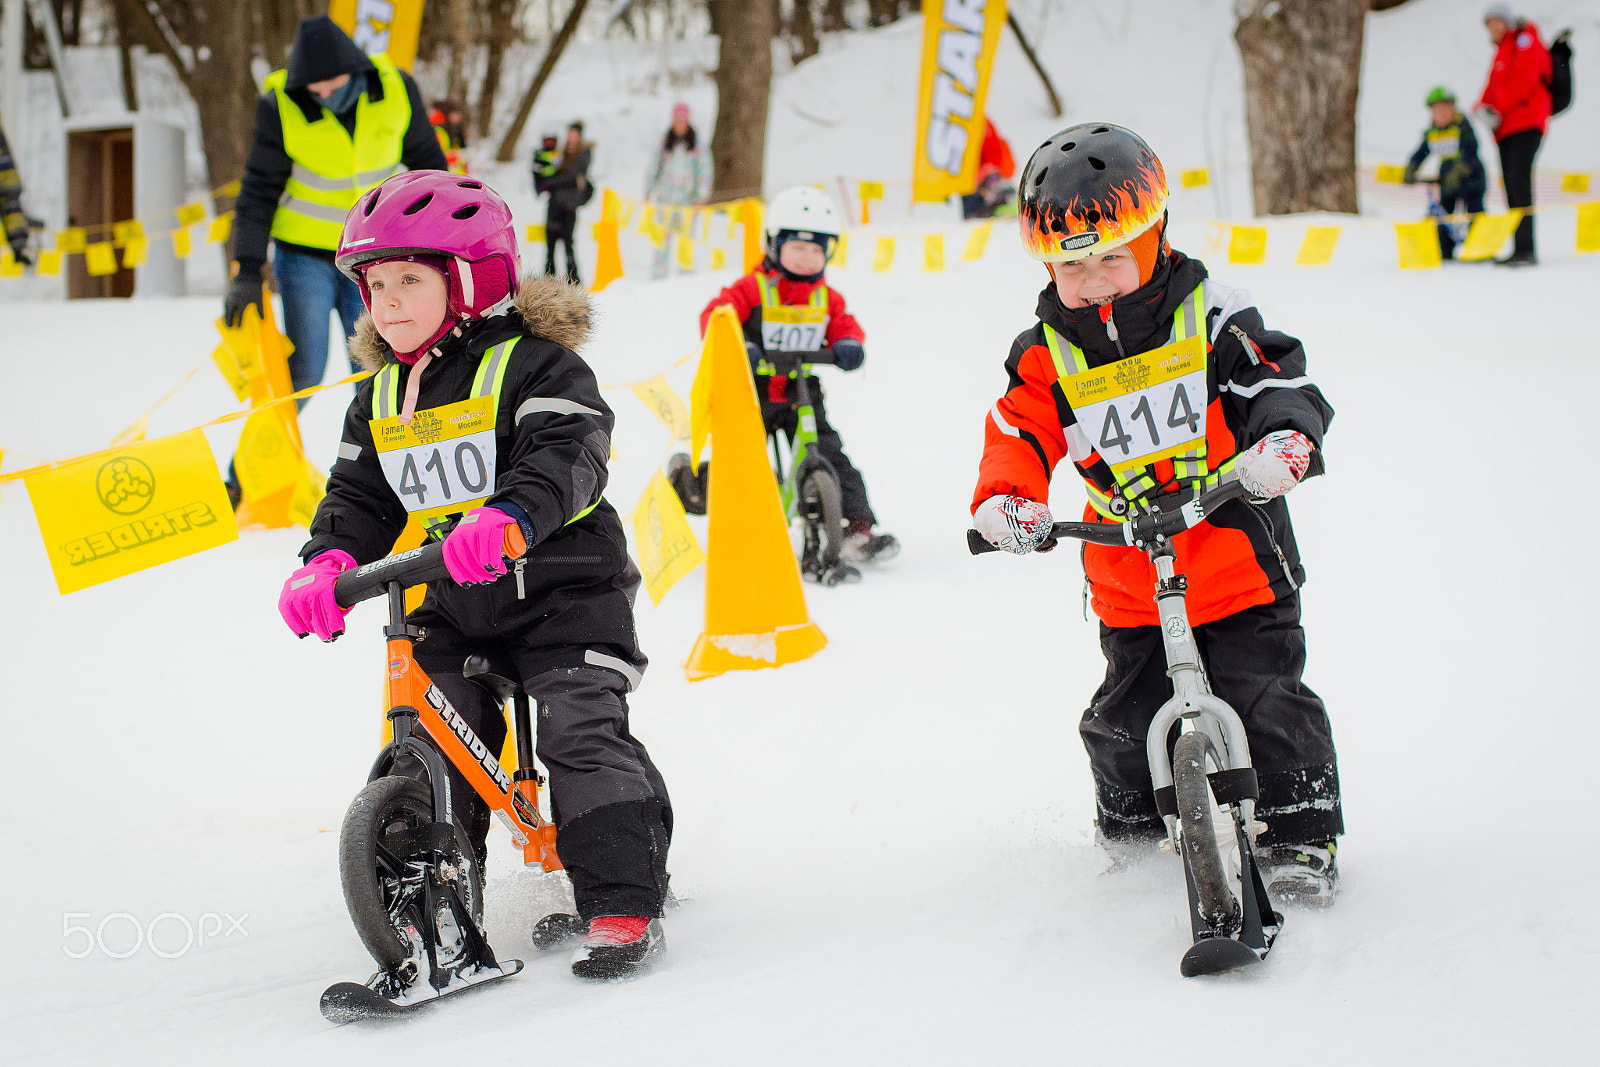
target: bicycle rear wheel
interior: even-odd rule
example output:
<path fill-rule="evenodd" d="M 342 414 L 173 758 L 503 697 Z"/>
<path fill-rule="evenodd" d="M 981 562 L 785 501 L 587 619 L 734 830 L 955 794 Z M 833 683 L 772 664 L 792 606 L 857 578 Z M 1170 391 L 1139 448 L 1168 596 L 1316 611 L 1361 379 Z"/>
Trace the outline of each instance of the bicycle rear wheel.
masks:
<path fill-rule="evenodd" d="M 844 533 L 840 487 L 836 476 L 830 469 L 818 466 L 807 472 L 801 484 L 800 513 L 805 524 L 805 541 L 802 559 L 803 567 L 819 578 L 832 573 L 839 562 Z"/>
<path fill-rule="evenodd" d="M 1212 799 L 1207 771 L 1207 758 L 1214 753 L 1209 738 L 1197 730 L 1179 735 L 1172 759 L 1174 784 L 1180 822 L 1180 840 L 1184 861 L 1195 885 L 1199 915 L 1213 930 L 1237 924 L 1240 914 L 1239 904 L 1230 884 L 1217 838 L 1212 812 Z"/>
<path fill-rule="evenodd" d="M 424 937 L 432 940 L 442 963 L 458 957 L 467 943 L 451 909 L 442 905 L 433 916 L 426 915 L 424 880 L 454 886 L 474 923 L 482 924 L 482 876 L 461 827 L 455 827 L 455 847 L 446 858 L 447 871 L 435 864 L 428 844 L 434 820 L 431 792 L 425 783 L 407 777 L 387 776 L 368 783 L 352 802 L 341 829 L 340 848 L 341 881 L 349 913 L 363 943 L 382 970 L 393 971 L 423 951 Z"/>

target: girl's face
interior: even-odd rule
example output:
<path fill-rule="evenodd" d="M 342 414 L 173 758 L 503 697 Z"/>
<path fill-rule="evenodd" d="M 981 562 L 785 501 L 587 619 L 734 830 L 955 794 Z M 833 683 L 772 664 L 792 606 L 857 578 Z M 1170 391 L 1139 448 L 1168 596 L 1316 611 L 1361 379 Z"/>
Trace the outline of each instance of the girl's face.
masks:
<path fill-rule="evenodd" d="M 779 264 L 794 275 L 807 276 L 822 272 L 826 265 L 826 253 L 823 247 L 815 242 L 796 240 L 788 240 L 782 244 L 779 254 Z"/>
<path fill-rule="evenodd" d="M 414 352 L 437 332 L 446 315 L 448 293 L 444 277 L 433 268 L 409 261 L 391 260 L 369 267 L 365 275 L 371 301 L 370 310 L 378 332 L 397 353 Z"/>
<path fill-rule="evenodd" d="M 1048 264 L 1055 281 L 1058 297 L 1065 308 L 1074 308 L 1107 303 L 1138 288 L 1141 284 L 1138 264 L 1133 254 L 1124 245 L 1101 254 L 1074 261 Z"/>

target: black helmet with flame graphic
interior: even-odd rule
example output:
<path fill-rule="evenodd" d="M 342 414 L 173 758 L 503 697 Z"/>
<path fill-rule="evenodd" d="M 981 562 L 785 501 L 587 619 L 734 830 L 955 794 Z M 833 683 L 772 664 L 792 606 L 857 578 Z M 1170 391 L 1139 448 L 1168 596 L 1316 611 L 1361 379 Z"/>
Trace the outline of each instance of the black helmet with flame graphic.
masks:
<path fill-rule="evenodd" d="M 1069 127 L 1052 136 L 1034 151 L 1022 173 L 1020 183 L 1019 222 L 1025 249 L 1032 258 L 1045 262 L 1065 262 L 1100 254 L 1126 243 L 1162 220 L 1168 200 L 1168 185 L 1161 162 L 1142 138 L 1125 128 L 1107 123 L 1086 123 Z"/>

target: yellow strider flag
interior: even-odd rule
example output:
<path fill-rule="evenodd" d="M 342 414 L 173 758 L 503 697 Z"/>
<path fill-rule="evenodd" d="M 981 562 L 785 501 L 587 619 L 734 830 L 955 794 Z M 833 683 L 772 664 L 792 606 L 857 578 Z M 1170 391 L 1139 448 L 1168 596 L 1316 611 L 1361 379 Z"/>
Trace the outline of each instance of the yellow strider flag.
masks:
<path fill-rule="evenodd" d="M 705 561 L 706 557 L 687 521 L 682 504 L 669 482 L 658 472 L 652 479 L 629 519 L 633 530 L 635 552 L 646 588 L 654 604 L 658 605 L 671 587 Z"/>
<path fill-rule="evenodd" d="M 632 389 L 639 398 L 673 433 L 674 441 L 686 441 L 690 440 L 691 420 L 689 409 L 661 375 L 649 380 L 633 384 Z"/>

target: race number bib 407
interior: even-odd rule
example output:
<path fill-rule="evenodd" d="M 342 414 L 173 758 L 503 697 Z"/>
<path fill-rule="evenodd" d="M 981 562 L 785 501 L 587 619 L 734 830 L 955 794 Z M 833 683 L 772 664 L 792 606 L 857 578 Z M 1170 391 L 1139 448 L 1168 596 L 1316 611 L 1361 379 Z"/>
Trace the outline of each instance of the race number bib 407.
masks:
<path fill-rule="evenodd" d="M 1207 396 L 1204 337 L 1199 335 L 1059 380 L 1083 431 L 1113 470 L 1119 472 L 1191 451 L 1205 437 Z"/>
<path fill-rule="evenodd" d="M 496 463 L 493 396 L 483 396 L 432 409 L 416 411 L 410 424 L 401 423 L 397 417 L 370 421 L 380 464 L 387 480 L 408 512 L 422 519 L 469 510 L 481 504 L 494 492 Z"/>
<path fill-rule="evenodd" d="M 762 307 L 762 341 L 764 350 L 771 352 L 816 352 L 824 347 L 829 316 L 824 308 L 780 306 L 782 307 Z"/>

